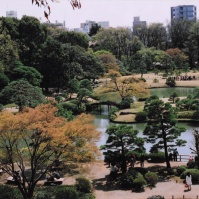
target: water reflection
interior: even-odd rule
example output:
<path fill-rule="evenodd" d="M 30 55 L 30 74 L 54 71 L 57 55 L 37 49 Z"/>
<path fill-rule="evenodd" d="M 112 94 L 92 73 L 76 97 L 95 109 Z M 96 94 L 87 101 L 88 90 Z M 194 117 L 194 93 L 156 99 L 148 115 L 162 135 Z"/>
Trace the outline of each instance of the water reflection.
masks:
<path fill-rule="evenodd" d="M 194 127 L 195 128 L 199 128 L 199 124 L 193 123 L 180 123 L 179 121 L 178 126 L 182 126 L 186 128 L 186 131 L 182 133 L 180 139 L 183 139 L 187 141 L 187 143 L 185 147 L 177 147 L 179 154 L 183 154 L 190 155 L 192 151 L 191 152 L 190 147 L 193 148 L 194 148 L 194 138 L 192 132 Z M 94 123 L 99 131 L 102 132 L 101 137 L 97 145 L 100 146 L 106 143 L 108 136 L 105 132 L 110 123 L 107 113 L 107 109 L 106 108 L 104 113 L 103 111 L 101 115 L 95 115 L 95 118 Z M 134 129 L 138 130 L 139 132 L 138 136 L 143 137 L 145 136 L 142 133 L 145 127 L 145 123 L 136 123 L 134 124 L 130 124 L 128 125 L 132 125 Z M 148 153 L 152 145 L 149 143 L 145 143 L 145 148 Z"/>
<path fill-rule="evenodd" d="M 179 154 L 183 154 L 190 155 L 192 151 L 191 152 L 190 147 L 194 149 L 194 138 L 192 132 L 193 132 L 193 128 L 199 128 L 199 124 L 193 123 L 178 123 L 178 126 L 184 126 L 186 130 L 183 134 L 182 132 L 180 139 L 183 139 L 187 141 L 187 143 L 185 147 L 177 147 Z M 108 107 L 104 105 L 103 107 L 102 105 L 102 111 L 101 115 L 95 115 L 95 120 L 94 122 L 100 132 L 102 132 L 101 137 L 101 138 L 97 144 L 99 146 L 105 144 L 108 137 L 108 136 L 105 132 L 110 123 L 108 117 Z M 159 97 L 169 97 L 172 92 L 175 91 L 177 92 L 179 96 L 186 96 L 193 93 L 194 88 L 175 87 L 177 88 L 162 88 L 150 89 L 151 91 L 151 95 L 155 94 Z M 142 133 L 145 127 L 145 123 L 136 123 L 134 124 L 130 124 L 128 125 L 132 125 L 134 129 L 138 130 L 139 132 L 138 136 L 143 137 L 144 137 Z M 149 143 L 145 143 L 145 148 L 148 153 L 152 145 Z"/>

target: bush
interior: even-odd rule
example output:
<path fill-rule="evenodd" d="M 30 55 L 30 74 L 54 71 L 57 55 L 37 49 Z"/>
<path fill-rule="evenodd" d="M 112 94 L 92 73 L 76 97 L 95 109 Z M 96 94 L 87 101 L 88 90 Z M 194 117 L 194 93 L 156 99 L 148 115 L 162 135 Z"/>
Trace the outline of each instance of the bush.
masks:
<path fill-rule="evenodd" d="M 144 189 L 144 187 L 147 183 L 143 176 L 139 173 L 138 174 L 133 182 L 133 190 L 136 191 L 143 191 Z"/>
<path fill-rule="evenodd" d="M 133 182 L 138 174 L 138 172 L 132 169 L 129 169 L 128 172 L 123 175 L 120 180 L 121 186 L 124 188 L 131 189 L 133 186 Z"/>
<path fill-rule="evenodd" d="M 148 162 L 155 163 L 161 163 L 165 162 L 165 154 L 162 152 L 158 152 L 156 153 L 152 153 L 148 154 Z"/>
<path fill-rule="evenodd" d="M 36 195 L 36 197 L 34 198 L 39 199 L 51 199 L 51 193 L 49 193 L 46 191 L 39 191 Z"/>
<path fill-rule="evenodd" d="M 125 98 L 125 99 L 121 101 L 120 105 L 120 109 L 123 109 L 130 108 L 131 103 L 135 102 L 134 101 L 132 98 Z"/>
<path fill-rule="evenodd" d="M 176 98 L 175 98 L 174 102 L 175 100 L 175 104 L 176 103 L 180 101 L 180 98 L 178 97 Z"/>
<path fill-rule="evenodd" d="M 192 119 L 194 119 L 198 120 L 199 118 L 199 112 L 198 111 L 194 111 L 192 117 Z"/>
<path fill-rule="evenodd" d="M 116 112 L 120 110 L 116 107 L 112 107 L 109 111 L 109 113 L 108 114 L 110 119 L 113 120 L 117 117 Z"/>
<path fill-rule="evenodd" d="M 193 117 L 193 111 L 180 111 L 182 112 L 178 112 L 178 118 L 183 118 L 192 119 Z"/>
<path fill-rule="evenodd" d="M 75 185 L 78 191 L 86 193 L 91 193 L 92 189 L 92 185 L 90 181 L 87 179 L 83 177 L 80 177 L 76 179 L 76 184 Z"/>
<path fill-rule="evenodd" d="M 18 189 L 11 186 L 5 185 L 0 185 L 0 199 L 21 199 L 23 198 L 19 190 Z"/>
<path fill-rule="evenodd" d="M 176 83 L 173 77 L 168 77 L 166 80 L 166 84 L 171 87 L 175 87 L 176 85 Z"/>
<path fill-rule="evenodd" d="M 176 168 L 176 172 L 177 176 L 179 176 L 186 170 L 186 166 L 184 165 L 182 165 Z"/>
<path fill-rule="evenodd" d="M 159 81 L 156 77 L 154 80 L 153 78 L 153 83 L 158 83 Z"/>
<path fill-rule="evenodd" d="M 158 176 L 157 173 L 153 172 L 149 172 L 145 174 L 145 178 L 147 182 L 147 184 L 152 185 L 150 186 L 155 186 L 156 185 L 158 180 Z"/>
<path fill-rule="evenodd" d="M 79 199 L 95 199 L 95 196 L 93 194 L 89 193 L 90 194 L 84 194 L 81 196 L 79 196 Z"/>
<path fill-rule="evenodd" d="M 187 163 L 187 167 L 188 169 L 197 168 L 197 162 L 193 161 L 190 161 Z"/>
<path fill-rule="evenodd" d="M 70 199 L 77 199 L 79 198 L 77 190 L 73 187 L 72 186 L 70 187 L 69 187 L 64 186 L 60 187 L 56 190 L 55 195 L 55 199 L 67 199 L 65 198 Z"/>
<path fill-rule="evenodd" d="M 141 111 L 137 113 L 136 112 L 135 120 L 138 122 L 142 122 L 146 121 L 147 117 L 147 116 L 146 112 L 142 111 Z"/>
<path fill-rule="evenodd" d="M 199 170 L 197 169 L 187 169 L 187 170 L 183 172 L 180 176 L 181 179 L 185 179 L 188 171 L 189 173 L 190 171 L 190 173 L 192 177 L 192 182 L 194 183 L 198 183 L 199 177 Z"/>

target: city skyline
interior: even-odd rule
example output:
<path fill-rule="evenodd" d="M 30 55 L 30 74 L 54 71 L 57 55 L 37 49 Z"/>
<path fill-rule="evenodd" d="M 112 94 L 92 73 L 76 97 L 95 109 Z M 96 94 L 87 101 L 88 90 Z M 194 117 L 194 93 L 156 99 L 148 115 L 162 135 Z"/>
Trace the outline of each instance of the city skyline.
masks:
<path fill-rule="evenodd" d="M 71 29 L 75 28 L 79 28 L 81 23 L 87 20 L 96 21 L 96 22 L 103 21 L 109 21 L 110 27 L 116 27 L 120 26 L 125 27 L 132 27 L 134 17 L 139 16 L 141 21 L 145 21 L 149 24 L 154 22 L 157 23 L 163 23 L 165 26 L 171 19 L 171 14 L 170 9 L 172 6 L 185 5 L 195 5 L 199 9 L 199 0 L 80 0 L 83 8 L 73 10 L 70 4 L 70 0 L 59 0 L 59 3 L 50 3 L 51 9 L 51 13 L 49 18 L 52 23 L 56 21 L 61 22 L 65 21 L 66 27 Z M 1 0 L 0 15 L 6 17 L 6 11 L 17 11 L 17 16 L 19 20 L 23 15 L 34 16 L 38 18 L 42 18 L 42 23 L 47 21 L 44 16 L 44 8 L 40 8 L 35 5 L 32 5 L 32 0 Z M 197 20 L 199 17 L 199 12 L 197 9 Z"/>

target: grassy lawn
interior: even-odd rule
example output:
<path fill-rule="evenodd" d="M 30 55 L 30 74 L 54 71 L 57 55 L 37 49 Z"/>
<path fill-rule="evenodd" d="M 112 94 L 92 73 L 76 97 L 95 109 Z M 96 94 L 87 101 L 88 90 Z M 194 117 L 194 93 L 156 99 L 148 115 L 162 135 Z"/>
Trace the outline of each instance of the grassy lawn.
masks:
<path fill-rule="evenodd" d="M 104 93 L 99 95 L 100 101 L 107 102 L 105 101 L 109 101 L 114 102 L 119 104 L 121 101 L 121 96 L 117 93 L 119 92 L 110 92 L 108 93 Z"/>

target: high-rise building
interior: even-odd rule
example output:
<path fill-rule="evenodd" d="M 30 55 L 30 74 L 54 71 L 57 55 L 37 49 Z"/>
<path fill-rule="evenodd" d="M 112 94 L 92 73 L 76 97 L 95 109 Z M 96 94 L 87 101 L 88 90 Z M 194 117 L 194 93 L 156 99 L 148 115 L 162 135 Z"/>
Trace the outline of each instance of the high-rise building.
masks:
<path fill-rule="evenodd" d="M 6 11 L 6 17 L 15 18 L 17 18 L 17 11 Z"/>
<path fill-rule="evenodd" d="M 192 5 L 178 5 L 180 6 L 172 7 L 171 8 L 171 20 L 176 19 L 185 19 L 193 21 L 196 21 L 197 11 L 196 6 Z"/>
<path fill-rule="evenodd" d="M 139 27 L 144 26 L 148 25 L 147 24 L 147 22 L 145 21 L 140 21 L 140 17 L 134 17 L 133 26 L 133 30 L 134 30 Z"/>

